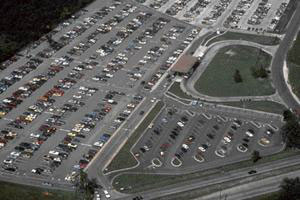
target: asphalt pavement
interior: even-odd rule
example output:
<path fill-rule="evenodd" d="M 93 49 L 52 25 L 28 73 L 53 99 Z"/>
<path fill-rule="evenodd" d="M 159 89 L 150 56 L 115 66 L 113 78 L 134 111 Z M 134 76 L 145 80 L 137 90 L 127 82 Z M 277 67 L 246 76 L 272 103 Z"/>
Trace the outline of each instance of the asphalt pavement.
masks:
<path fill-rule="evenodd" d="M 272 63 L 271 69 L 272 81 L 279 95 L 286 105 L 290 108 L 294 110 L 299 109 L 300 107 L 299 103 L 295 100 L 288 87 L 284 78 L 283 68 L 285 60 L 286 60 L 288 51 L 291 47 L 296 36 L 299 30 L 300 24 L 300 3 L 298 3 L 298 5 L 296 9 L 292 18 L 291 18 L 286 30 L 286 33 L 278 48 L 278 49 L 273 58 Z"/>

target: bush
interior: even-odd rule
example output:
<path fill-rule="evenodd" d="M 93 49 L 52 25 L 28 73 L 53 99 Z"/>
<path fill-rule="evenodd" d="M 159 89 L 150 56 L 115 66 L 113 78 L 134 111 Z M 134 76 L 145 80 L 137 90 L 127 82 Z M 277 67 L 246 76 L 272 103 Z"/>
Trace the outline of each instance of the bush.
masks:
<path fill-rule="evenodd" d="M 233 77 L 235 82 L 238 83 L 242 82 L 243 81 L 241 76 L 239 70 L 235 70 L 235 72 L 234 77 Z"/>

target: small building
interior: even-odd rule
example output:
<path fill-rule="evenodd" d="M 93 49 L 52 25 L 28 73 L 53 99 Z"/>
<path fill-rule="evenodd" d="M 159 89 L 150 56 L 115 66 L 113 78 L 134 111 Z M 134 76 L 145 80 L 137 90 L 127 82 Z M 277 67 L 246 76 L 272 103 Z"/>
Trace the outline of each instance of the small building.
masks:
<path fill-rule="evenodd" d="M 197 64 L 198 60 L 196 57 L 189 55 L 182 55 L 179 59 L 174 65 L 171 70 L 172 71 L 180 75 L 185 75 L 190 74 L 188 73 L 192 71 L 191 69 Z"/>

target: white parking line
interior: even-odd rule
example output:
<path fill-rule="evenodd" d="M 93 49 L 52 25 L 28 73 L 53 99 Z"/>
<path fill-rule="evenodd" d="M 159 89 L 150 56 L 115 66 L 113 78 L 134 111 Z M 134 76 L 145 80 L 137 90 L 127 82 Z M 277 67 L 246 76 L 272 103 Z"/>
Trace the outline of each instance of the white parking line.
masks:
<path fill-rule="evenodd" d="M 44 111 L 44 113 L 52 115 L 55 113 L 46 111 L 45 113 Z"/>
<path fill-rule="evenodd" d="M 6 118 L 2 118 L 3 120 L 12 121 L 14 120 L 12 119 Z"/>
<path fill-rule="evenodd" d="M 70 130 L 64 129 L 58 129 L 61 131 L 70 132 Z"/>
<path fill-rule="evenodd" d="M 80 145 L 87 146 L 91 147 L 92 145 L 91 144 L 79 143 Z"/>

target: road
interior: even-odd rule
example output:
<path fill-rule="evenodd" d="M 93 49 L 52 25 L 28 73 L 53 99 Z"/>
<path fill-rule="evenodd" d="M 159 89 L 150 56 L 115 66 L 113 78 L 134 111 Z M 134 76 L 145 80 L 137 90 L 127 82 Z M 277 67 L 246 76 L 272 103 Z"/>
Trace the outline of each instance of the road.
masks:
<path fill-rule="evenodd" d="M 286 82 L 284 78 L 283 69 L 284 63 L 286 59 L 289 48 L 290 48 L 299 29 L 300 23 L 300 3 L 298 3 L 298 5 L 295 11 L 293 16 L 288 25 L 287 30 L 285 36 L 281 42 L 279 47 L 277 51 L 274 56 L 274 58 L 272 62 L 272 68 L 271 72 L 273 83 L 279 95 L 287 106 L 292 109 L 299 109 L 300 107 L 299 103 L 296 101 L 288 88 Z"/>
<path fill-rule="evenodd" d="M 253 42 L 236 40 L 228 40 L 224 41 L 221 41 L 213 44 L 209 46 L 205 54 L 205 55 L 200 64 L 195 71 L 191 76 L 189 79 L 182 81 L 181 85 L 183 90 L 188 94 L 195 98 L 199 98 L 207 101 L 216 102 L 230 102 L 239 101 L 245 99 L 250 99 L 253 101 L 265 101 L 267 100 L 272 101 L 276 98 L 277 94 L 262 96 L 247 96 L 225 97 L 219 97 L 209 96 L 201 93 L 195 89 L 195 85 L 198 80 L 207 68 L 219 50 L 227 46 L 236 45 L 241 45 L 254 47 L 259 48 L 271 55 L 273 55 L 276 51 L 278 46 L 271 46 L 261 45 Z"/>
<path fill-rule="evenodd" d="M 248 172 L 253 169 L 253 167 L 249 167 L 232 171 L 224 171 L 220 176 L 220 173 L 217 173 L 211 176 L 207 177 L 201 177 L 203 178 L 187 181 L 186 180 L 185 184 L 179 183 L 174 184 L 161 187 L 161 188 L 149 190 L 145 192 L 137 193 L 143 196 L 145 200 L 155 199 L 161 197 L 178 193 L 187 192 L 194 189 L 199 189 L 204 188 L 208 186 L 217 184 L 221 184 L 225 182 L 230 182 L 235 180 L 244 179 L 252 179 L 256 176 L 262 175 L 262 174 L 270 172 L 273 170 L 280 169 L 290 166 L 299 165 L 300 161 L 298 156 L 297 156 L 283 160 L 278 160 L 267 164 L 267 163 L 259 165 L 254 168 L 258 173 L 254 175 L 249 175 Z M 118 198 L 124 200 L 130 200 L 135 195 L 126 197 Z"/>
<path fill-rule="evenodd" d="M 211 193 L 211 194 L 194 199 L 195 200 L 214 200 L 220 198 L 220 199 L 233 200 L 238 200 L 249 199 L 261 195 L 274 192 L 279 190 L 280 188 L 280 184 L 282 179 L 287 178 L 293 178 L 299 175 L 300 171 L 299 169 L 298 171 L 294 171 L 289 173 L 283 174 L 265 179 L 244 184 L 227 189 L 224 190 L 220 192 Z"/>

